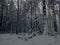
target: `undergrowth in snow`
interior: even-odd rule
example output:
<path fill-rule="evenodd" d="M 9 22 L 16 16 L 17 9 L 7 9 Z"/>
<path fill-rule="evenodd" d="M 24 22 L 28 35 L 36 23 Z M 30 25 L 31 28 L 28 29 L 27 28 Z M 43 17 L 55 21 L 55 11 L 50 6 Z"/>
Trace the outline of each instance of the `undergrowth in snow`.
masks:
<path fill-rule="evenodd" d="M 19 35 L 13 34 L 0 34 L 0 45 L 59 45 L 60 43 L 60 36 L 59 35 L 55 36 L 42 35 L 33 34 L 29 35 L 27 34 L 17 34 Z"/>

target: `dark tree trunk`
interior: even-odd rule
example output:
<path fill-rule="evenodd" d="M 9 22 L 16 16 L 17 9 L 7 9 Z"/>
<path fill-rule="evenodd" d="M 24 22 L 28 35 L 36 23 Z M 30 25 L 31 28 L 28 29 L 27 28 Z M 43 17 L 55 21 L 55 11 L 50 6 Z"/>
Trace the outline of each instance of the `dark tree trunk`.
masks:
<path fill-rule="evenodd" d="M 18 6 L 17 15 L 17 23 L 16 27 L 17 25 L 16 30 L 16 34 L 18 34 L 19 28 L 19 21 L 18 23 L 19 19 L 19 0 L 17 0 L 17 8 Z"/>
<path fill-rule="evenodd" d="M 4 6 L 2 2 L 1 6 L 1 10 L 0 19 L 0 33 L 2 33 L 2 25 L 3 21 L 2 23 L 3 17 L 3 12 Z"/>

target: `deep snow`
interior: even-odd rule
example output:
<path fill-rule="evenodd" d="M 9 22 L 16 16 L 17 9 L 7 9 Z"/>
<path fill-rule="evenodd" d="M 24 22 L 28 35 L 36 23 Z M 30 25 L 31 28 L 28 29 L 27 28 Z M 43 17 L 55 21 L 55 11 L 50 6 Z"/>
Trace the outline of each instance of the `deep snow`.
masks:
<path fill-rule="evenodd" d="M 34 38 L 29 39 L 27 34 L 26 36 L 22 35 L 10 34 L 0 34 L 0 45 L 60 45 L 60 36 L 58 34 L 57 37 L 55 36 L 42 35 L 38 35 L 33 37 Z"/>

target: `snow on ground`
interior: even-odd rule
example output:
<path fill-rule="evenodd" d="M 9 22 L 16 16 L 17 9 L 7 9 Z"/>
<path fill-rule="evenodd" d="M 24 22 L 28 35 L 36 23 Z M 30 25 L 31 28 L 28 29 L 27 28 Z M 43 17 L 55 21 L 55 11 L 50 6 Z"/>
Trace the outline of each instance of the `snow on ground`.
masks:
<path fill-rule="evenodd" d="M 25 36 L 18 35 L 14 34 L 0 34 L 0 45 L 60 45 L 60 36 L 55 37 L 53 36 L 49 36 L 45 35 L 47 36 L 43 35 L 38 36 L 38 35 L 34 37 L 31 39 L 30 39 Z M 23 38 L 25 38 L 25 37 L 29 40 L 25 41 Z M 20 39 L 20 37 L 18 40 L 18 36 L 19 36 L 23 37 Z"/>

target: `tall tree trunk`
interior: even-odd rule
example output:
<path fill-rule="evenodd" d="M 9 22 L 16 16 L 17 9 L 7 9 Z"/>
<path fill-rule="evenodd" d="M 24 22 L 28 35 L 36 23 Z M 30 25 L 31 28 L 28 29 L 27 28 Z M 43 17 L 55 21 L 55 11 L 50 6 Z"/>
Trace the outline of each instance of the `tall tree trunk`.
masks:
<path fill-rule="evenodd" d="M 4 6 L 2 2 L 1 7 L 1 12 L 0 19 L 1 17 L 0 24 L 0 28 L 1 32 L 0 33 L 2 33 L 2 26 L 3 14 L 3 8 Z"/>
<path fill-rule="evenodd" d="M 19 28 L 19 22 L 18 24 L 19 18 L 19 0 L 17 0 L 17 8 L 18 6 L 17 15 L 17 23 L 16 27 L 17 25 L 16 30 L 16 34 L 18 34 Z"/>
<path fill-rule="evenodd" d="M 42 26 L 43 24 L 43 29 L 41 29 L 45 31 L 44 28 L 45 21 L 44 23 L 45 19 L 44 17 L 46 17 L 46 0 L 43 0 L 43 18 L 42 22 L 43 20 Z"/>

